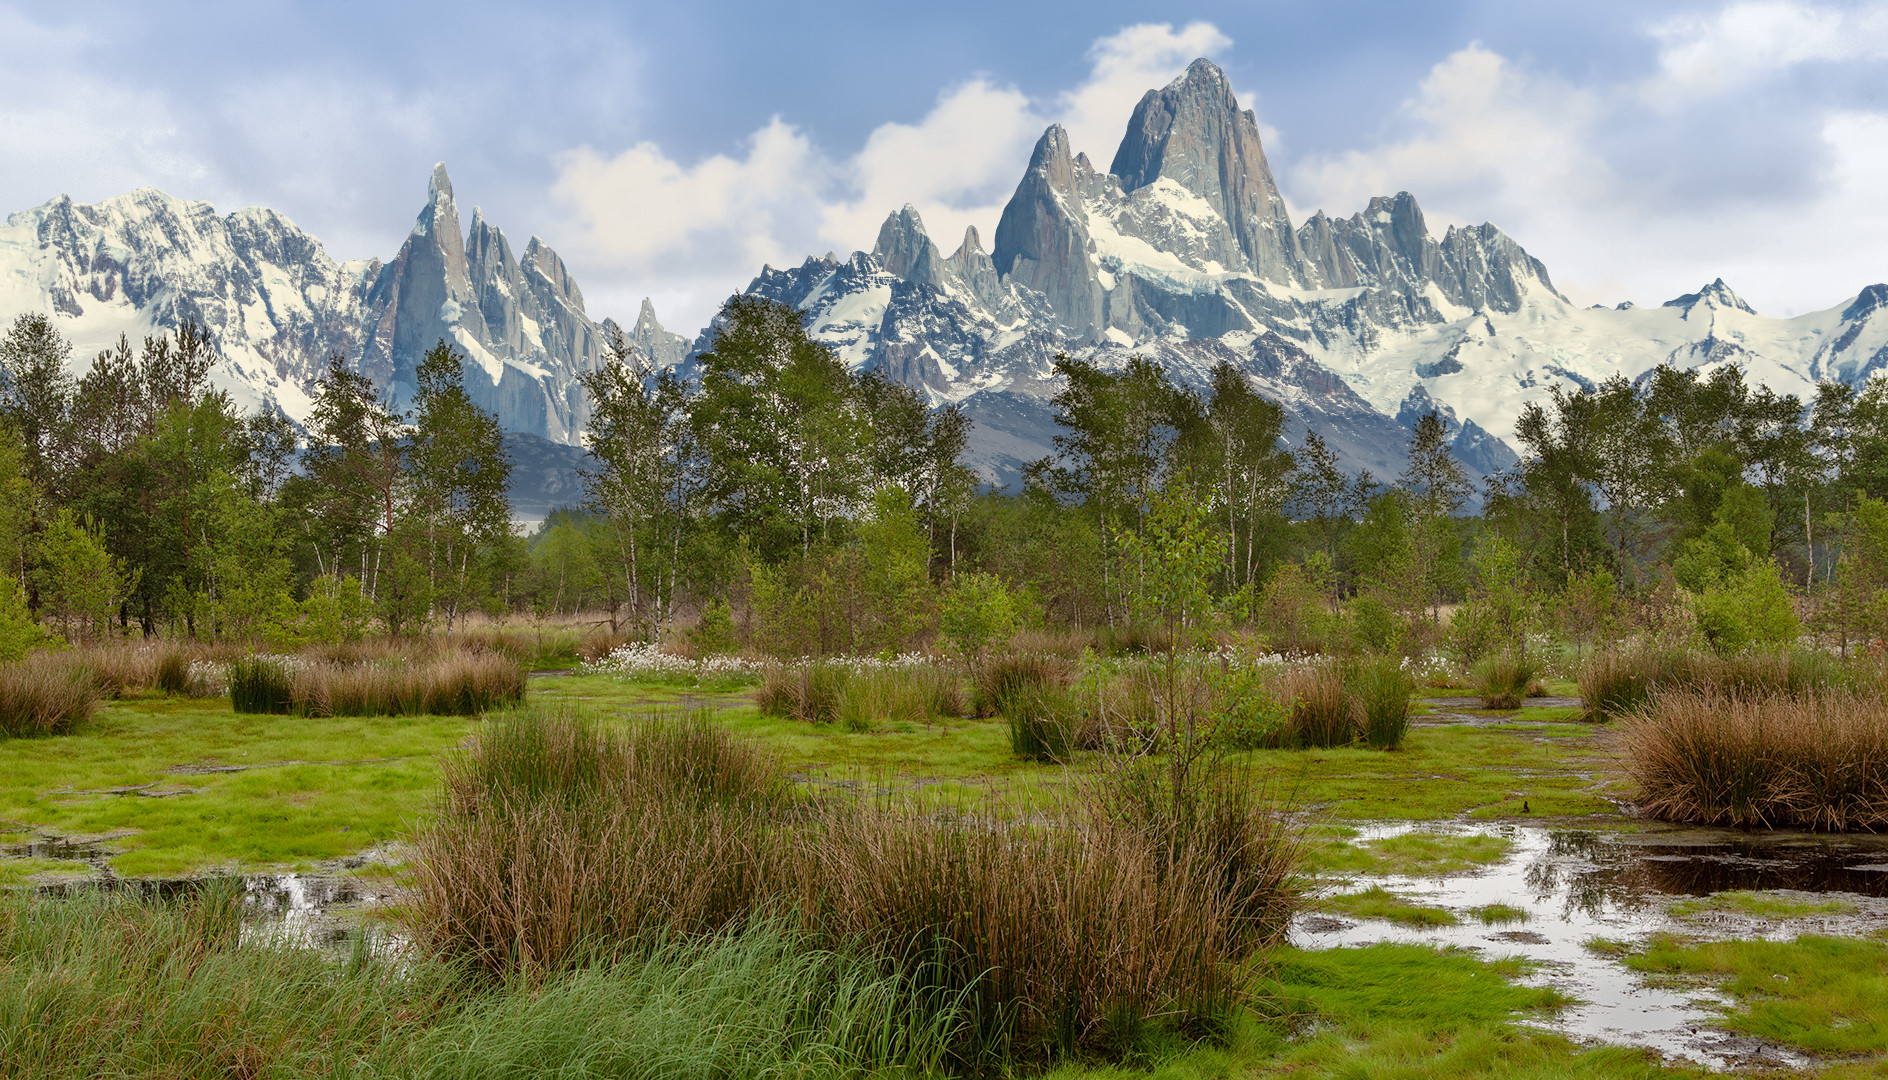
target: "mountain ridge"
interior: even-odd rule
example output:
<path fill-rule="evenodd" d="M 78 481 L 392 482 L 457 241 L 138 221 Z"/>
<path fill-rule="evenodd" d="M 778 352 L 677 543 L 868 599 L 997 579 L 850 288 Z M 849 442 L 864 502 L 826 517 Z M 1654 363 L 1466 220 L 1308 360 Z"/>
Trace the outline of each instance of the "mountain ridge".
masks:
<path fill-rule="evenodd" d="M 1759 315 L 1720 279 L 1657 307 L 1578 308 L 1556 289 L 1546 266 L 1495 225 L 1451 226 L 1437 237 L 1411 193 L 1376 196 L 1347 218 L 1319 210 L 1294 226 L 1268 162 L 1253 113 L 1241 107 L 1223 73 L 1205 57 L 1138 100 L 1106 173 L 1055 124 L 1036 143 L 987 247 L 973 226 L 947 256 L 911 204 L 889 212 L 870 249 L 761 269 L 743 290 L 793 306 L 851 368 L 879 370 L 977 417 L 970 457 L 988 480 L 1012 483 L 1025 462 L 1049 451 L 1055 358 L 1070 354 L 1110 367 L 1137 353 L 1157 358 L 1178 381 L 1201 387 L 1215 362 L 1233 363 L 1286 408 L 1294 441 L 1308 425 L 1325 432 L 1346 467 L 1391 477 L 1403 469 L 1408 428 L 1426 410 L 1443 414 L 1458 458 L 1482 475 L 1513 465 L 1513 417 L 1559 382 L 1588 387 L 1618 372 L 1634 378 L 1660 363 L 1707 368 L 1733 363 L 1779 392 L 1807 396 L 1820 379 L 1857 383 L 1888 367 L 1888 285 L 1870 285 L 1831 309 L 1781 320 Z M 305 418 L 313 382 L 334 352 L 402 399 L 420 353 L 443 337 L 465 351 L 468 392 L 513 431 L 572 447 L 589 415 L 578 378 L 601 362 L 612 322 L 591 317 L 570 267 L 535 235 L 521 251 L 475 206 L 464 225 L 444 164 L 435 167 L 414 226 L 392 258 L 338 262 L 283 214 L 259 207 L 227 214 L 147 188 L 88 205 L 60 196 L 0 224 L 0 317 L 44 310 L 74 343 L 79 364 L 124 333 L 137 338 L 192 319 L 206 327 L 225 360 L 214 377 L 245 405 Z M 664 329 L 647 299 L 624 336 L 656 365 L 688 367 L 715 329 L 687 337 Z"/>

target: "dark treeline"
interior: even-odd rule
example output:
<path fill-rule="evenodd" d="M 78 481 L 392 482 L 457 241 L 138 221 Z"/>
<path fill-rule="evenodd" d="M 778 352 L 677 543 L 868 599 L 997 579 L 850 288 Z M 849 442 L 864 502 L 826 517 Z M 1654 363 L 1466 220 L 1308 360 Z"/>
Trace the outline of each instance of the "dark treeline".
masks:
<path fill-rule="evenodd" d="M 1033 623 L 1145 638 L 1173 595 L 1174 552 L 1194 553 L 1201 589 L 1186 622 L 1251 627 L 1279 648 L 1410 651 L 1445 645 L 1468 660 L 1547 630 L 1584 642 L 1626 628 L 1695 636 L 1724 651 L 1793 639 L 1804 626 L 1848 640 L 1882 636 L 1888 608 L 1888 386 L 1824 385 L 1813 403 L 1750 386 L 1735 366 L 1703 374 L 1669 368 L 1554 395 L 1518 418 L 1521 465 L 1475 492 L 1434 414 L 1417 423 L 1402 477 L 1348 476 L 1315 431 L 1288 447 L 1282 410 L 1226 365 L 1196 392 L 1140 357 L 1114 372 L 1063 357 L 1054 455 L 1027 467 L 1021 492 L 988 491 L 963 461 L 971 425 L 961 411 L 875 373 L 855 374 L 806 333 L 796 312 L 760 298 L 730 299 L 692 379 L 653 369 L 619 333 L 584 383 L 592 403 L 585 505 L 556 513 L 529 537 L 511 529 L 500 425 L 466 396 L 460 355 L 443 341 L 423 358 L 404 411 L 335 357 L 318 383 L 305 432 L 272 410 L 245 417 L 207 379 L 215 358 L 197 327 L 104 352 L 78 381 L 66 374 L 71 352 L 44 316 L 21 316 L 0 344 L 0 543 L 9 567 L 0 603 L 11 653 L 52 632 L 80 640 L 129 632 L 280 643 L 454 628 L 471 612 L 591 617 L 618 633 L 662 639 L 686 625 L 698 644 L 799 654 L 880 651 Z"/>

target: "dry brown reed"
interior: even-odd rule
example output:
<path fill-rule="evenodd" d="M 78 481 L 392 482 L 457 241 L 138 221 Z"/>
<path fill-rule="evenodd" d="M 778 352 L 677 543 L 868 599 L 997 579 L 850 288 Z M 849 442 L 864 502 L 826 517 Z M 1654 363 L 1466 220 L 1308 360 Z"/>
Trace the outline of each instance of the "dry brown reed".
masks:
<path fill-rule="evenodd" d="M 1747 697 L 1824 693 L 1854 680 L 1836 658 L 1817 650 L 1761 651 L 1726 657 L 1640 647 L 1596 651 L 1575 675 L 1587 719 L 1611 720 L 1642 708 L 1659 692 L 1668 691 Z"/>
<path fill-rule="evenodd" d="M 525 674 L 519 660 L 499 652 L 436 651 L 428 658 L 412 660 L 311 661 L 264 657 L 234 660 L 230 666 L 231 704 L 240 712 L 276 712 L 310 716 L 478 715 L 521 702 L 525 687 Z M 248 687 L 251 682 L 259 685 L 253 693 Z"/>
<path fill-rule="evenodd" d="M 104 697 L 118 698 L 144 693 L 156 693 L 194 696 L 213 696 L 212 689 L 202 678 L 193 676 L 193 665 L 223 663 L 247 651 L 240 646 L 171 640 L 142 640 L 131 642 L 88 645 L 75 649 L 71 654 L 75 662 L 92 671 Z"/>
<path fill-rule="evenodd" d="M 1105 1044 L 1152 1015 L 1221 1006 L 1237 992 L 1239 963 L 1280 932 L 1297 900 L 1288 883 L 1293 850 L 1270 809 L 1203 791 L 1198 800 L 1223 808 L 1197 817 L 1211 823 L 1185 833 L 1130 813 L 1095 811 L 1028 826 L 981 815 L 946 820 L 894 800 L 807 800 L 791 796 L 777 763 L 698 718 L 680 723 L 649 720 L 617 732 L 570 714 L 529 713 L 499 720 L 446 766 L 446 799 L 415 840 L 420 871 L 413 927 L 432 950 L 497 972 L 547 972 L 680 936 L 705 934 L 767 918 L 790 920 L 813 942 L 866 949 L 887 967 L 970 1007 L 965 1043 L 1021 1051 Z"/>
<path fill-rule="evenodd" d="M 1281 697 L 1290 703 L 1287 736 L 1298 745 L 1308 747 L 1327 747 L 1347 745 L 1364 734 L 1366 722 L 1364 703 L 1349 690 L 1340 665 L 1333 661 L 1320 661 L 1291 668 L 1281 679 Z"/>
<path fill-rule="evenodd" d="M 1799 695 L 1735 696 L 1714 692 L 1659 692 L 1643 709 L 1626 717 L 1622 728 L 1628 771 L 1639 787 L 1639 809 L 1653 818 L 1702 824 L 1837 831 L 1888 831 L 1888 704 L 1877 694 L 1834 692 Z"/>
<path fill-rule="evenodd" d="M 68 734 L 90 717 L 97 706 L 101 695 L 95 673 L 67 653 L 32 653 L 21 661 L 0 665 L 0 736 L 25 737 Z"/>
<path fill-rule="evenodd" d="M 1074 678 L 1076 667 L 1074 663 L 1054 653 L 1012 651 L 976 658 L 970 667 L 973 709 L 978 716 L 989 716 L 1003 711 L 1010 696 L 1026 692 L 1033 693 L 1045 688 L 1068 687 Z"/>

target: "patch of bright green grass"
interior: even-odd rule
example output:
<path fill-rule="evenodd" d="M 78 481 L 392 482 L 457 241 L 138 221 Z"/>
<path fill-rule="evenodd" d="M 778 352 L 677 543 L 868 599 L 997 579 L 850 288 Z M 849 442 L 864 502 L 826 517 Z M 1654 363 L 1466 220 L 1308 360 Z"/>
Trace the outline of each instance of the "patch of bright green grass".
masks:
<path fill-rule="evenodd" d="M 1750 940 L 1686 943 L 1667 937 L 1654 938 L 1642 953 L 1627 957 L 1627 965 L 1647 973 L 1705 977 L 1719 982 L 1736 1001 L 1722 1020 L 1728 1029 L 1822 1054 L 1849 1055 L 1888 1052 L 1888 942 L 1806 935 L 1789 942 Z"/>
<path fill-rule="evenodd" d="M 1412 1080 L 1442 1076 L 1454 1080 L 1636 1080 L 1699 1075 L 1688 1070 L 1666 1070 L 1646 1051 L 1620 1048 L 1583 1049 L 1564 1037 L 1518 1023 L 1546 1015 L 1569 1002 L 1555 991 L 1517 986 L 1512 980 L 1523 971 L 1518 960 L 1485 962 L 1463 951 L 1389 944 L 1315 951 L 1279 950 L 1252 994 L 1263 1016 L 1234 1018 L 1219 1045 L 1201 1044 L 1181 1052 L 1118 1066 L 1067 1063 L 1046 1074 L 1055 1080 L 1128 1080 L 1224 1080 L 1236 1077 L 1290 1077 L 1314 1080 Z"/>
<path fill-rule="evenodd" d="M 1525 923 L 1529 918 L 1528 911 L 1505 904 L 1492 904 L 1472 909 L 1470 913 L 1482 923 L 1489 926 Z"/>
<path fill-rule="evenodd" d="M 1840 899 L 1812 900 L 1772 893 L 1741 891 L 1720 892 L 1706 897 L 1681 900 L 1671 904 L 1667 910 L 1675 916 L 1687 917 L 1720 912 L 1763 918 L 1789 919 L 1822 914 L 1839 914 L 1856 910 L 1852 902 Z"/>
<path fill-rule="evenodd" d="M 82 863 L 38 858 L 2 858 L 0 862 L 0 887 L 16 886 L 28 883 L 31 879 L 40 874 L 61 875 L 89 872 L 89 867 Z"/>
<path fill-rule="evenodd" d="M 1424 927 L 1455 925 L 1458 921 L 1452 913 L 1443 908 L 1416 904 L 1377 885 L 1363 891 L 1327 897 L 1319 902 L 1320 908 L 1334 913 L 1360 918 L 1385 920 L 1402 925 Z"/>
<path fill-rule="evenodd" d="M 1321 830 L 1307 854 L 1306 869 L 1316 872 L 1338 874 L 1396 874 L 1414 876 L 1444 876 L 1501 861 L 1511 849 L 1511 842 L 1505 837 L 1481 835 L 1456 835 L 1422 830 L 1359 844 L 1325 838 L 1331 834 Z"/>
<path fill-rule="evenodd" d="M 234 714 L 227 702 L 149 698 L 108 704 L 78 733 L 60 738 L 0 741 L 0 819 L 22 822 L 56 835 L 112 836 L 114 871 L 127 876 L 172 876 L 225 866 L 301 865 L 351 855 L 398 837 L 438 785 L 437 754 L 462 740 L 477 720 L 427 717 L 322 719 Z"/>

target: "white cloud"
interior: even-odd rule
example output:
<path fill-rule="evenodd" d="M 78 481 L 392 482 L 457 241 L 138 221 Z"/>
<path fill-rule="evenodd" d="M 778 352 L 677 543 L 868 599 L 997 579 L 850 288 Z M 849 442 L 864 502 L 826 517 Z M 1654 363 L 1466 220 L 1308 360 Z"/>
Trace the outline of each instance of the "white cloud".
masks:
<path fill-rule="evenodd" d="M 1402 104 L 1391 125 L 1397 137 L 1371 148 L 1304 160 L 1289 172 L 1297 202 L 1341 217 L 1362 208 L 1369 197 L 1407 190 L 1445 220 L 1536 218 L 1561 206 L 1590 206 L 1613 197 L 1617 189 L 1606 163 L 1584 144 L 1604 112 L 1593 94 L 1527 71 L 1476 43 L 1438 63 L 1419 85 L 1417 95 Z"/>
<path fill-rule="evenodd" d="M 995 225 L 1041 132 L 1053 121 L 1069 127 L 1075 147 L 1100 156 L 1096 166 L 1106 170 L 1134 105 L 1146 91 L 1169 83 L 1195 57 L 1223 52 L 1232 42 L 1213 25 L 1196 22 L 1175 30 L 1171 24 L 1134 25 L 1096 41 L 1089 53 L 1090 71 L 1079 85 L 1041 101 L 981 74 L 944 89 L 929 112 L 915 123 L 887 122 L 875 128 L 855 153 L 817 146 L 779 117 L 749 138 L 741 156 L 715 155 L 690 165 L 677 162 L 659 145 L 645 142 L 613 155 L 586 146 L 560 156 L 551 196 L 568 212 L 574 250 L 586 257 L 585 288 L 598 312 L 631 311 L 640 295 L 653 296 L 661 319 L 677 329 L 699 327 L 728 293 L 743 286 L 763 264 L 795 265 L 809 254 L 871 249 L 884 218 L 908 202 L 917 208 L 935 242 L 949 255 L 969 225 L 977 227 L 986 250 L 993 246 Z"/>
<path fill-rule="evenodd" d="M 587 146 L 563 155 L 552 195 L 571 209 L 591 254 L 632 266 L 652 265 L 702 248 L 732 255 L 753 266 L 783 259 L 782 225 L 819 197 L 828 169 L 807 137 L 777 117 L 747 139 L 744 157 L 716 154 L 688 167 L 673 161 L 654 143 L 642 142 L 610 158 Z"/>
<path fill-rule="evenodd" d="M 1712 93 L 1805 63 L 1848 61 L 1888 57 L 1888 5 L 1877 3 L 1841 9 L 1781 0 L 1752 0 L 1729 4 L 1707 15 L 1686 15 L 1654 23 L 1650 33 L 1661 42 L 1659 58 L 1661 77 L 1652 96 L 1656 100 L 1670 93 Z"/>
<path fill-rule="evenodd" d="M 1545 262 L 1565 293 L 1579 301 L 1657 303 L 1722 275 L 1760 310 L 1781 316 L 1831 306 L 1869 282 L 1888 280 L 1888 201 L 1881 198 L 1888 167 L 1888 114 L 1866 108 L 1835 109 L 1819 98 L 1740 84 L 1724 72 L 1780 69 L 1807 62 L 1872 63 L 1887 54 L 1867 36 L 1881 7 L 1840 12 L 1789 4 L 1733 4 L 1704 19 L 1662 23 L 1653 31 L 1664 47 L 1658 69 L 1638 77 L 1579 85 L 1472 44 L 1439 62 L 1394 114 L 1375 145 L 1300 161 L 1284 172 L 1294 203 L 1341 215 L 1359 210 L 1369 197 L 1407 189 L 1416 195 L 1436 231 L 1441 224 L 1493 221 Z"/>
<path fill-rule="evenodd" d="M 1013 87 L 1000 87 L 982 76 L 943 92 L 936 106 L 918 124 L 886 123 L 875 129 L 844 171 L 854 186 L 854 195 L 822 207 L 822 237 L 839 250 L 870 246 L 886 214 L 909 202 L 918 208 L 932 237 L 948 255 L 969 224 L 979 227 L 986 250 L 991 242 L 990 230 L 1044 124 L 1026 95 Z"/>

